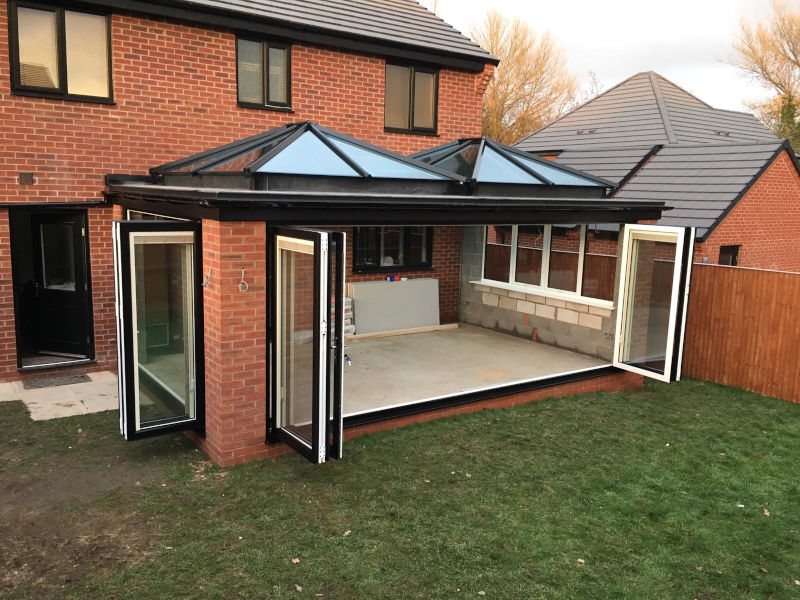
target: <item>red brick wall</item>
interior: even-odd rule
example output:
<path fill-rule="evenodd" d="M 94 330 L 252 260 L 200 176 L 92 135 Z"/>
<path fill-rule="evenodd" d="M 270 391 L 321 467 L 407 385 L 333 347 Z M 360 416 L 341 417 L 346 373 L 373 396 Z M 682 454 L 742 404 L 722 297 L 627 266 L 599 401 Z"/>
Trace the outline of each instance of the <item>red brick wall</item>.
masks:
<path fill-rule="evenodd" d="M 480 135 L 482 96 L 492 71 L 490 67 L 482 74 L 444 69 L 440 72 L 438 136 L 385 133 L 383 127 L 384 59 L 298 44 L 292 48 L 292 85 L 293 113 L 240 108 L 236 107 L 235 36 L 232 32 L 128 14 L 112 15 L 113 71 L 115 106 L 15 96 L 11 94 L 7 34 L 0 35 L 0 168 L 0 202 L 54 202 L 96 200 L 102 198 L 103 176 L 108 173 L 147 173 L 148 168 L 287 123 L 307 119 L 406 154 L 461 137 Z M 110 210 L 90 211 L 90 235 L 96 346 L 100 368 L 114 366 L 113 272 L 110 251 Z M 10 273 L 4 273 L 2 265 L 9 255 L 6 214 L 0 224 L 0 380 L 16 376 Z M 21 187 L 16 179 L 20 171 L 35 173 L 35 185 Z M 0 3 L 0 30 L 7 31 L 7 3 Z"/>
<path fill-rule="evenodd" d="M 8 373 L 16 373 L 17 363 L 12 273 L 11 258 L 9 217 L 8 210 L 0 210 L 0 377 Z"/>
<path fill-rule="evenodd" d="M 387 275 L 394 275 L 398 277 L 417 278 L 436 278 L 439 283 L 439 295 L 440 317 L 441 323 L 450 323 L 458 321 L 458 314 L 461 256 L 461 232 L 460 227 L 449 227 L 435 226 L 433 230 L 432 270 L 394 271 L 387 273 L 353 273 L 354 237 L 352 228 L 340 229 L 347 233 L 346 282 L 374 281 L 385 280 Z"/>
<path fill-rule="evenodd" d="M 764 269 L 800 272 L 800 177 L 785 149 L 768 168 L 713 232 L 705 243 L 696 245 L 695 261 L 699 262 L 706 257 L 711 264 L 718 264 L 720 245 L 740 245 L 738 260 L 738 266 Z"/>

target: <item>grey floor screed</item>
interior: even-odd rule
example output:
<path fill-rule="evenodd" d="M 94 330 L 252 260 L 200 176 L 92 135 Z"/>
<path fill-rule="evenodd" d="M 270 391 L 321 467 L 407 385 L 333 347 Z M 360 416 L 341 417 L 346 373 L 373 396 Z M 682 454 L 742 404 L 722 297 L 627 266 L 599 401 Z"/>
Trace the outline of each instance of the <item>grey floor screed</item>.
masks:
<path fill-rule="evenodd" d="M 437 396 L 462 392 L 475 388 L 606 365 L 608 361 L 566 350 L 553 347 L 475 326 L 462 324 L 458 329 L 421 333 L 347 342 L 347 352 L 352 360 L 352 367 L 345 366 L 343 408 L 346 414 L 415 401 Z"/>

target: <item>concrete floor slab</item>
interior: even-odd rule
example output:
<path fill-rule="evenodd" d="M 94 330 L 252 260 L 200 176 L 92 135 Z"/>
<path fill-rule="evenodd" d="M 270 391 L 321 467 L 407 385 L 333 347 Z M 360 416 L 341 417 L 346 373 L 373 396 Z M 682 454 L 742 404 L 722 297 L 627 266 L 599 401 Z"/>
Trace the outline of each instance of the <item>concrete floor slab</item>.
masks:
<path fill-rule="evenodd" d="M 30 389 L 25 390 L 21 382 L 11 382 L 0 384 L 0 401 L 21 401 L 26 405 L 33 420 L 46 420 L 118 409 L 117 376 L 111 372 L 89 373 L 90 382 L 88 382 Z"/>
<path fill-rule="evenodd" d="M 347 342 L 346 352 L 353 359 L 350 367 L 345 366 L 343 407 L 345 415 L 410 402 L 444 395 L 462 393 L 472 389 L 608 365 L 608 361 L 471 325 L 462 324 L 458 329 L 413 334 Z"/>

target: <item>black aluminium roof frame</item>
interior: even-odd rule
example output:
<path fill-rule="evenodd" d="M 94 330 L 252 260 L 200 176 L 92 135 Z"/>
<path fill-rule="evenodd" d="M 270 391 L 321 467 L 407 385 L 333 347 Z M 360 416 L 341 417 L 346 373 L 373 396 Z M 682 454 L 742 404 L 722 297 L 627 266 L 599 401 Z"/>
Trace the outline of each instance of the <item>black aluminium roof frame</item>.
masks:
<path fill-rule="evenodd" d="M 440 51 L 436 49 L 389 41 L 327 30 L 321 27 L 302 26 L 286 23 L 270 22 L 266 19 L 254 19 L 222 9 L 216 11 L 208 7 L 191 6 L 170 0 L 145 1 L 141 0 L 82 0 L 84 4 L 104 7 L 110 9 L 124 10 L 230 29 L 274 37 L 289 41 L 320 45 L 368 54 L 398 58 L 424 64 L 431 64 L 474 72 L 482 72 L 486 64 L 497 65 L 500 60 L 488 54 L 484 57 L 465 53 Z"/>

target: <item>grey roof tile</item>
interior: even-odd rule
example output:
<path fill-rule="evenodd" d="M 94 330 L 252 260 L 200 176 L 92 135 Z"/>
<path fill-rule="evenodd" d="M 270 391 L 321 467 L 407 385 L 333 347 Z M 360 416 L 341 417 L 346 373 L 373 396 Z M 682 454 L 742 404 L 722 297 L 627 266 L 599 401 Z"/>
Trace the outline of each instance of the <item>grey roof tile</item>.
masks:
<path fill-rule="evenodd" d="M 517 148 L 528 151 L 604 149 L 659 144 L 738 143 L 778 139 L 752 115 L 747 113 L 715 109 L 654 72 L 643 72 L 633 76 L 515 144 Z"/>
<path fill-rule="evenodd" d="M 496 62 L 487 51 L 414 0 L 179 0 L 186 7 L 227 13 L 284 24 L 294 28 L 319 30 L 353 38 L 361 38 L 382 42 L 414 47 L 431 51 Z"/>
<path fill-rule="evenodd" d="M 666 145 L 647 162 L 630 181 L 615 193 L 617 199 L 639 200 L 663 200 L 671 210 L 666 211 L 659 223 L 664 225 L 693 226 L 697 228 L 699 236 L 704 237 L 781 149 L 786 148 L 783 140 L 776 140 L 746 144 L 706 144 L 693 146 L 679 145 Z"/>

